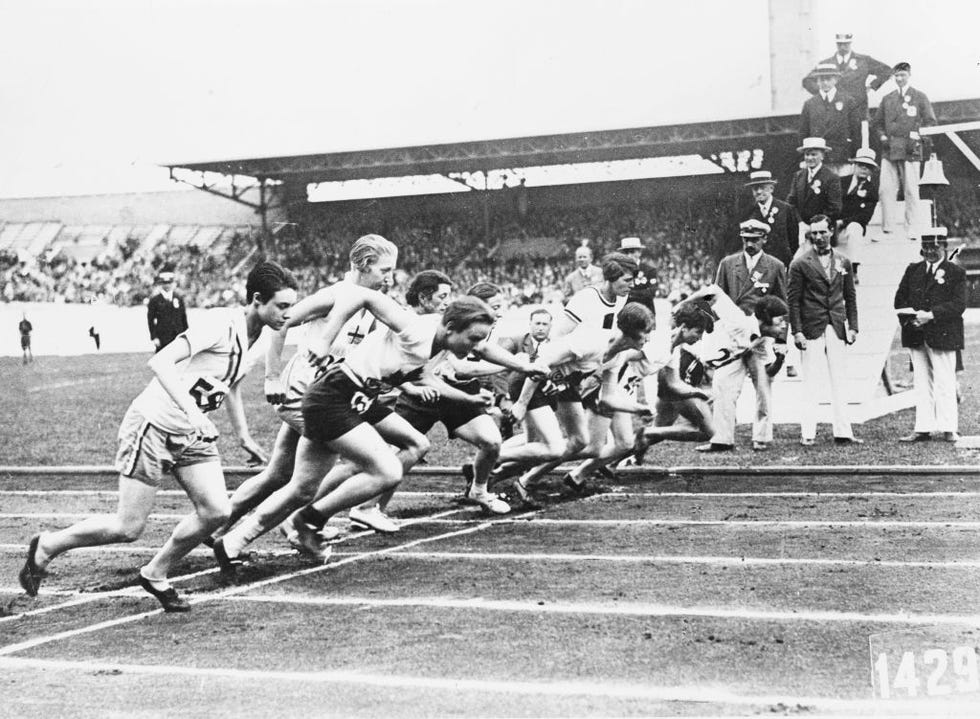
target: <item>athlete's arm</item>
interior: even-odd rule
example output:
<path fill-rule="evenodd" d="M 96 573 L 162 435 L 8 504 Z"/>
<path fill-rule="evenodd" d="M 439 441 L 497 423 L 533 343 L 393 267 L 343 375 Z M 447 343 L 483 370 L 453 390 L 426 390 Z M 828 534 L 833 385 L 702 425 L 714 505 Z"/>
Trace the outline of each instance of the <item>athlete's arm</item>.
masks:
<path fill-rule="evenodd" d="M 549 367 L 540 361 L 530 362 L 498 345 L 490 343 L 485 343 L 473 351 L 479 357 L 499 366 L 529 375 L 544 375 L 548 373 Z"/>
<path fill-rule="evenodd" d="M 204 439 L 217 439 L 218 431 L 216 427 L 195 404 L 190 394 L 182 389 L 177 364 L 191 356 L 191 345 L 185 336 L 181 335 L 157 353 L 149 360 L 148 365 L 163 388 L 175 403 L 185 414 L 197 433 Z"/>
<path fill-rule="evenodd" d="M 709 399 L 709 395 L 705 392 L 690 385 L 681 380 L 675 368 L 669 365 L 660 369 L 658 376 L 658 397 L 669 400 L 684 399 Z"/>
<path fill-rule="evenodd" d="M 403 332 L 418 315 L 400 305 L 392 299 L 378 291 L 346 285 L 342 288 L 330 287 L 317 293 L 331 293 L 329 297 L 324 298 L 324 303 L 332 301 L 328 317 L 320 337 L 309 348 L 311 357 L 316 364 L 321 364 L 328 356 L 334 341 L 348 319 L 361 309 L 367 309 L 380 321 L 397 333 Z"/>
<path fill-rule="evenodd" d="M 261 448 L 253 439 L 250 434 L 242 400 L 240 387 L 241 383 L 237 382 L 228 392 L 225 396 L 225 402 L 232 427 L 239 440 L 239 444 L 250 456 L 250 464 L 264 464 L 268 463 L 268 457 Z"/>

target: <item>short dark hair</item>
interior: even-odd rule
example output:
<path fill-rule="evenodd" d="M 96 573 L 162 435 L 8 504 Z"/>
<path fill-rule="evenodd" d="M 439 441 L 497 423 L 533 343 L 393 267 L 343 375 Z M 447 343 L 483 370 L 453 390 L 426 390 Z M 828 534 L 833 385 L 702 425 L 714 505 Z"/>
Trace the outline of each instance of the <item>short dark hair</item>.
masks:
<path fill-rule="evenodd" d="M 449 304 L 443 316 L 442 324 L 450 330 L 457 332 L 463 331 L 473 324 L 481 322 L 491 325 L 495 322 L 495 317 L 490 307 L 478 297 L 468 295 L 458 298 Z"/>
<path fill-rule="evenodd" d="M 438 289 L 440 285 L 445 285 L 452 286 L 452 282 L 448 276 L 442 272 L 435 270 L 423 270 L 415 275 L 412 279 L 405 293 L 405 301 L 412 307 L 418 307 L 421 303 L 421 299 L 431 297 Z"/>
<path fill-rule="evenodd" d="M 714 315 L 708 304 L 704 301 L 695 299 L 682 302 L 675 307 L 672 313 L 674 326 L 685 326 L 692 329 L 700 329 L 707 333 L 713 332 L 714 326 Z"/>
<path fill-rule="evenodd" d="M 484 282 L 478 282 L 473 285 L 467 290 L 466 295 L 478 298 L 485 302 L 494 297 L 503 293 L 502 288 L 495 284 L 483 281 Z"/>
<path fill-rule="evenodd" d="M 273 261 L 263 261 L 252 268 L 247 277 L 246 284 L 246 302 L 250 304 L 257 293 L 262 304 L 269 302 L 280 290 L 287 288 L 298 291 L 298 284 L 293 274 L 279 264 Z"/>
<path fill-rule="evenodd" d="M 639 264 L 636 259 L 628 255 L 618 252 L 612 252 L 603 256 L 601 263 L 601 267 L 604 279 L 607 281 L 614 281 L 626 274 L 630 273 L 635 276 L 639 269 Z"/>
<path fill-rule="evenodd" d="M 533 320 L 534 317 L 538 315 L 543 314 L 548 315 L 549 319 L 553 319 L 553 316 L 550 311 L 543 307 L 539 307 L 531 312 L 529 316 L 529 320 Z"/>
<path fill-rule="evenodd" d="M 650 331 L 654 325 L 654 315 L 646 306 L 636 302 L 627 302 L 617 315 L 617 327 L 626 337 L 636 338 L 641 334 Z"/>
<path fill-rule="evenodd" d="M 778 297 L 773 295 L 765 295 L 758 300 L 753 311 L 755 316 L 761 324 L 771 324 L 772 320 L 777 317 L 788 315 L 788 306 L 785 301 Z"/>

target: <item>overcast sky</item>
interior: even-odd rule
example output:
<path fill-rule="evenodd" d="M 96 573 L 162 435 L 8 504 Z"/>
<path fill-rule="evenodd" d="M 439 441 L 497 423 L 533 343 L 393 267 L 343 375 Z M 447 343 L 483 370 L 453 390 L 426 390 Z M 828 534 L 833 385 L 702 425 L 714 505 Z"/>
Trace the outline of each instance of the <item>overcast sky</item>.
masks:
<path fill-rule="evenodd" d="M 294 0 L 89 0 L 74 2 L 0 0 L 1 45 L 0 104 L 3 114 L 0 137 L 0 197 L 155 189 L 166 186 L 165 175 L 153 163 L 293 154 L 663 124 L 770 114 L 768 0 L 499 0 L 433 0 L 301 2 Z M 976 38 L 980 3 L 963 0 L 818 0 L 814 20 L 821 56 L 833 51 L 833 34 L 843 28 L 856 32 L 855 48 L 891 62 L 906 58 L 913 63 L 913 81 L 936 99 L 980 96 L 980 43 Z"/>

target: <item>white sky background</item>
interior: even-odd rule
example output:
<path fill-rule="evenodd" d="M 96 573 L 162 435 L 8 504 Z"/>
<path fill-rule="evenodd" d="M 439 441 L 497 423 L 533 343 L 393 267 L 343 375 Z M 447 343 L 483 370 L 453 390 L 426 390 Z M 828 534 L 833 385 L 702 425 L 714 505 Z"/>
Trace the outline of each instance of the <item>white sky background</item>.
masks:
<path fill-rule="evenodd" d="M 158 190 L 171 186 L 153 163 L 296 154 L 652 125 L 770 114 L 768 0 L 519 0 L 355 0 L 304 3 L 297 0 L 144 0 L 26 1 L 0 0 L 0 109 L 0 197 Z M 817 0 L 819 58 L 833 51 L 833 33 L 846 28 L 856 33 L 855 49 L 889 62 L 906 59 L 913 63 L 913 80 L 935 100 L 980 96 L 980 2 L 951 0 Z"/>

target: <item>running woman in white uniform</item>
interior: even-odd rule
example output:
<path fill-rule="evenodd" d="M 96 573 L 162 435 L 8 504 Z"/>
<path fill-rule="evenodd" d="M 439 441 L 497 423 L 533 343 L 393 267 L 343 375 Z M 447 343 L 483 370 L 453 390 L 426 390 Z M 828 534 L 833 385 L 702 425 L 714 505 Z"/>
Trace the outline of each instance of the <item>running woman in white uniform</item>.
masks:
<path fill-rule="evenodd" d="M 138 583 L 161 602 L 166 612 L 186 612 L 191 605 L 179 596 L 168 580 L 170 568 L 226 520 L 230 509 L 216 442 L 218 431 L 206 414 L 226 401 L 244 446 L 255 445 L 248 436 L 238 385 L 250 365 L 248 351 L 254 346 L 265 326 L 277 330 L 285 323 L 296 298 L 297 283 L 292 274 L 274 262 L 263 262 L 251 270 L 246 281 L 247 303 L 244 313 L 239 310 L 212 310 L 154 356 L 148 364 L 156 376 L 130 406 L 120 428 L 116 466 L 120 473 L 118 506 L 116 514 L 93 516 L 63 530 L 39 534 L 31 539 L 27 559 L 18 579 L 29 595 L 36 595 L 46 567 L 55 556 L 74 548 L 134 541 L 142 535 L 163 475 L 171 472 L 193 503 L 195 512 L 181 520 L 164 546 L 139 572 Z"/>

